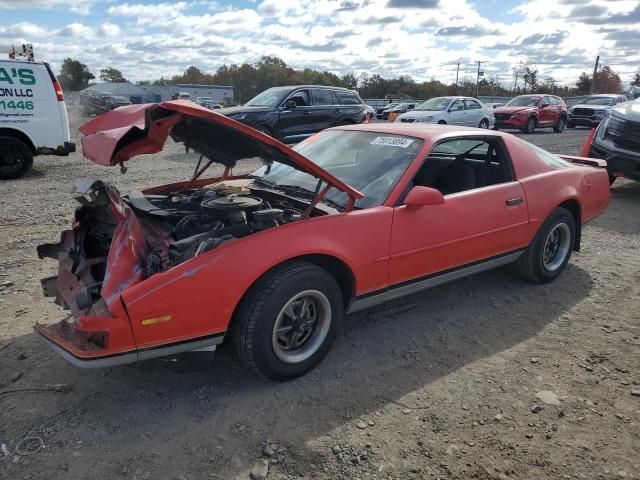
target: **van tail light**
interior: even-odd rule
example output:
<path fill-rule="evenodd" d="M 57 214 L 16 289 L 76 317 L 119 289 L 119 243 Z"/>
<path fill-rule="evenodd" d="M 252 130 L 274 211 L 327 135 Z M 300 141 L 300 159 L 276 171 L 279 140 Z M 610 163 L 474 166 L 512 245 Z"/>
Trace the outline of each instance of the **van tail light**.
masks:
<path fill-rule="evenodd" d="M 64 96 L 60 83 L 56 80 L 57 81 L 53 81 L 53 84 L 56 95 L 58 101 L 64 101 Z"/>

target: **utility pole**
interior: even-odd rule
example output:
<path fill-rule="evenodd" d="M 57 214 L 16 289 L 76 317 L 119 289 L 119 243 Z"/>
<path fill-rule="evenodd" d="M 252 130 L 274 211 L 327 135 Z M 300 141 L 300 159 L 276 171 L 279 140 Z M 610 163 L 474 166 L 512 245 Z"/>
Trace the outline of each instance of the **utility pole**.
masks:
<path fill-rule="evenodd" d="M 457 62 L 456 80 L 455 85 L 455 92 L 457 96 L 458 94 L 458 86 L 459 72 L 460 62 Z"/>
<path fill-rule="evenodd" d="M 482 72 L 480 70 L 482 62 L 483 63 L 487 63 L 482 61 L 477 61 L 478 67 L 477 71 L 476 88 L 476 92 L 475 96 L 478 97 L 479 93 L 479 79 L 482 73 L 482 76 L 484 76 L 484 72 Z"/>
<path fill-rule="evenodd" d="M 596 59 L 591 83 L 590 87 L 590 91 L 589 94 L 593 94 L 596 90 L 595 88 L 597 71 L 598 71 L 599 61 L 599 54 Z"/>

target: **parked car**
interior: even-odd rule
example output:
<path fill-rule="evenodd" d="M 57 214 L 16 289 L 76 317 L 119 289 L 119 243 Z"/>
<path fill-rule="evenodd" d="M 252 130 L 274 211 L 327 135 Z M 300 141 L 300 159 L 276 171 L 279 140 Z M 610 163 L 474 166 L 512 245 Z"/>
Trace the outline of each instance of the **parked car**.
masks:
<path fill-rule="evenodd" d="M 504 106 L 506 104 L 499 102 L 491 102 L 487 103 L 484 103 L 485 105 L 494 109 L 498 107 Z"/>
<path fill-rule="evenodd" d="M 435 97 L 419 105 L 409 112 L 402 114 L 396 118 L 395 122 L 406 123 L 425 123 L 446 124 L 476 127 L 487 129 L 492 128 L 494 124 L 494 113 L 492 108 L 488 107 L 478 100 L 470 97 Z"/>
<path fill-rule="evenodd" d="M 79 184 L 80 202 L 71 229 L 63 232 L 58 243 L 38 246 L 38 256 L 56 259 L 59 275 L 42 279 L 43 292 L 71 311 L 72 320 L 48 326 L 36 324 L 36 331 L 64 358 L 79 366 L 109 366 L 218 345 L 228 337 L 246 366 L 268 379 L 283 380 L 302 375 L 320 362 L 335 339 L 345 313 L 357 311 L 487 269 L 511 263 L 524 278 L 537 283 L 551 282 L 562 273 L 573 251 L 580 249 L 583 224 L 602 213 L 611 198 L 604 160 L 556 156 L 506 133 L 453 126 L 377 123 L 343 126 L 323 131 L 292 148 L 245 125 L 194 104 L 180 101 L 120 108 L 82 125 L 84 155 L 100 165 L 118 165 L 137 155 L 160 152 L 169 134 L 210 159 L 188 180 L 123 195 L 110 183 L 92 180 Z M 261 158 L 266 164 L 250 176 L 204 178 L 205 169 L 215 161 L 229 169 L 246 158 Z"/>
<path fill-rule="evenodd" d="M 175 100 L 181 99 L 182 100 L 191 100 L 191 95 L 187 92 L 174 92 L 172 95 L 172 99 Z"/>
<path fill-rule="evenodd" d="M 391 109 L 395 107 L 400 103 L 396 102 L 391 102 L 393 103 L 389 103 L 382 107 L 376 109 L 376 117 L 379 119 L 383 119 L 383 111 Z"/>
<path fill-rule="evenodd" d="M 64 156 L 75 151 L 75 144 L 71 142 L 67 111 L 62 89 L 48 63 L 9 59 L 0 61 L 0 138 L 0 180 L 16 179 L 23 176 L 32 168 L 34 155 L 59 155 Z"/>
<path fill-rule="evenodd" d="M 221 109 L 217 111 L 235 120 L 241 122 L 282 141 L 288 143 L 298 142 L 324 129 L 338 125 L 355 124 L 366 121 L 366 113 L 365 104 L 356 92 L 344 88 L 313 85 L 274 87 L 266 90 L 252 99 L 243 106 Z"/>
<path fill-rule="evenodd" d="M 376 118 L 376 110 L 371 106 L 367 104 L 364 104 L 364 107 L 366 112 L 368 116 L 368 119 L 369 121 L 375 118 Z"/>
<path fill-rule="evenodd" d="M 582 153 L 586 156 L 606 159 L 610 182 L 613 183 L 617 177 L 623 176 L 640 182 L 640 99 L 616 105 L 609 109 L 604 119 L 585 143 Z"/>
<path fill-rule="evenodd" d="M 196 98 L 196 103 L 200 104 L 198 105 L 203 105 L 203 103 L 207 102 L 211 102 L 214 100 L 210 97 L 206 96 L 200 96 Z"/>
<path fill-rule="evenodd" d="M 116 108 L 124 106 L 131 105 L 132 103 L 128 98 L 121 96 L 110 96 L 105 99 L 105 105 L 107 109 L 112 110 Z"/>
<path fill-rule="evenodd" d="M 568 113 L 567 128 L 573 128 L 576 126 L 585 126 L 593 128 L 599 124 L 611 107 L 617 104 L 624 103 L 628 101 L 625 95 L 609 94 L 596 94 L 588 97 L 581 103 L 568 108 Z"/>
<path fill-rule="evenodd" d="M 389 108 L 383 111 L 382 115 L 384 120 L 394 119 L 394 117 L 412 110 L 417 106 L 417 102 L 404 102 L 398 104 L 392 108 Z"/>
<path fill-rule="evenodd" d="M 223 106 L 219 103 L 212 100 L 206 100 L 201 103 L 201 105 L 209 109 L 210 110 L 215 110 L 223 108 Z"/>
<path fill-rule="evenodd" d="M 91 90 L 86 90 L 81 93 L 80 100 L 83 112 L 86 115 L 98 115 L 110 110 L 107 100 L 113 97 L 113 94 L 109 92 L 99 92 Z"/>
<path fill-rule="evenodd" d="M 554 132 L 558 133 L 562 132 L 567 124 L 567 107 L 563 100 L 559 97 L 552 95 L 520 95 L 512 99 L 503 106 L 499 107 L 494 110 L 496 124 L 494 128 L 508 128 L 519 129 L 526 133 L 533 133 L 536 128 L 544 128 L 548 127 L 553 128 Z"/>

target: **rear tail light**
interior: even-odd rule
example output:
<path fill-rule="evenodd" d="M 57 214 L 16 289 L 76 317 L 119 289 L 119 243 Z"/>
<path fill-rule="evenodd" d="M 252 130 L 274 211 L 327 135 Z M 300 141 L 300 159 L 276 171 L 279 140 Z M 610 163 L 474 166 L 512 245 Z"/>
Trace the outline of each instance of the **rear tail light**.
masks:
<path fill-rule="evenodd" d="M 58 101 L 64 101 L 64 95 L 60 84 L 57 80 L 53 80 L 53 84 L 56 95 Z"/>

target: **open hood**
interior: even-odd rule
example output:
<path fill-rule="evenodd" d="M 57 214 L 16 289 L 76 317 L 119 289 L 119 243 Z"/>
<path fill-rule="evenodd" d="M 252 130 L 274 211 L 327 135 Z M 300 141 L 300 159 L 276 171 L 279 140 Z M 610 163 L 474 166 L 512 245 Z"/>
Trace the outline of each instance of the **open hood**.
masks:
<path fill-rule="evenodd" d="M 267 164 L 274 162 L 286 164 L 311 175 L 344 192 L 355 200 L 363 197 L 362 193 L 346 184 L 305 157 L 275 139 L 241 123 L 189 101 L 176 100 L 153 104 L 135 105 L 119 108 L 99 116 L 80 127 L 84 156 L 96 163 L 107 166 L 119 165 L 137 155 L 157 153 L 162 150 L 168 136 L 203 155 L 212 161 L 233 169 L 238 160 L 257 157 Z"/>

